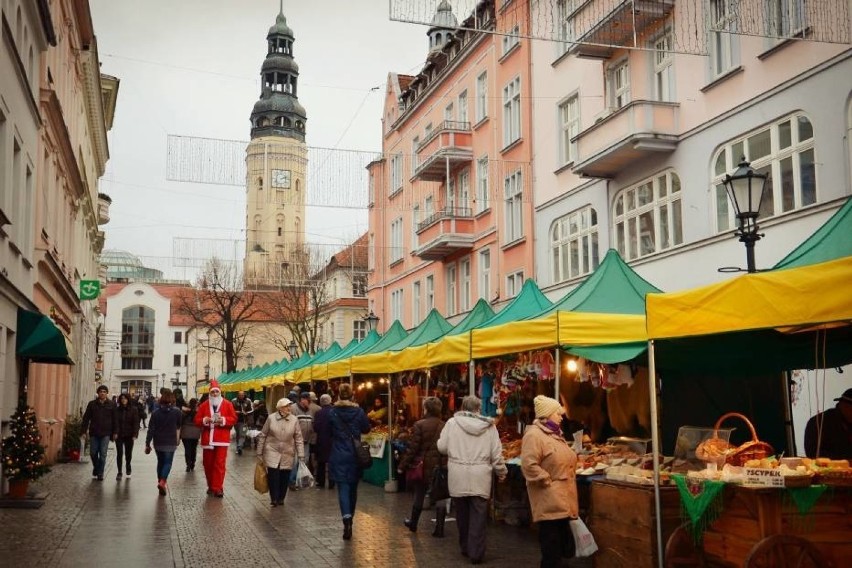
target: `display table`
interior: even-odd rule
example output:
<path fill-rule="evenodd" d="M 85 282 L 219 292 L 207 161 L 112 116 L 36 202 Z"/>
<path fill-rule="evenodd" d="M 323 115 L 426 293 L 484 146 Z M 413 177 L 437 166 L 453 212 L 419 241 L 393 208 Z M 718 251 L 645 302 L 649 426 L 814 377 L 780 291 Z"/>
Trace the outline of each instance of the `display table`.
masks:
<path fill-rule="evenodd" d="M 387 443 L 387 437 L 382 434 L 366 434 L 361 439 L 370 444 L 371 455 L 373 456 L 373 461 L 372 466 L 363 472 L 363 480 L 366 482 L 376 486 L 383 487 L 385 482 L 389 479 L 389 467 L 391 458 L 391 445 Z"/>
<path fill-rule="evenodd" d="M 657 568 L 656 533 L 656 522 L 653 486 L 603 480 L 596 480 L 591 483 L 590 507 L 588 525 L 600 550 L 594 556 L 595 566 L 611 568 L 653 568 Z M 660 488 L 663 538 L 664 543 L 681 523 L 680 498 L 676 487 L 665 486 Z"/>

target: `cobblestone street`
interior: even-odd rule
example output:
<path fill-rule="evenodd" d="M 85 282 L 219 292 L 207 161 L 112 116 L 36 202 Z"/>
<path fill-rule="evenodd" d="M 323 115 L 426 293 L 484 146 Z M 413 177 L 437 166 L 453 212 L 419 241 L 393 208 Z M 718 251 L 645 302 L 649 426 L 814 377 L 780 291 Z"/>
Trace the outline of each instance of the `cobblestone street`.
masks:
<path fill-rule="evenodd" d="M 425 511 L 415 535 L 401 525 L 410 508 L 411 494 L 387 494 L 380 488 L 361 483 L 352 541 L 341 540 L 342 529 L 335 491 L 312 489 L 288 493 L 284 507 L 270 509 L 267 496 L 253 491 L 254 452 L 238 456 L 230 452 L 224 499 L 208 498 L 200 458 L 196 472 L 184 473 L 183 447 L 179 448 L 169 482 L 170 494 L 163 499 L 156 494 L 155 454 L 145 455 L 137 444 L 132 480 L 115 481 L 114 449 L 110 451 L 105 482 L 92 481 L 90 464 L 57 464 L 51 473 L 31 487 L 48 495 L 45 505 L 38 510 L 0 509 L 0 557 L 4 566 L 259 566 L 325 567 L 330 566 L 462 566 L 465 559 L 458 553 L 456 524 L 448 521 L 445 539 L 432 538 L 431 511 Z M 529 528 L 490 524 L 485 566 L 522 567 L 539 565 L 537 534 Z"/>

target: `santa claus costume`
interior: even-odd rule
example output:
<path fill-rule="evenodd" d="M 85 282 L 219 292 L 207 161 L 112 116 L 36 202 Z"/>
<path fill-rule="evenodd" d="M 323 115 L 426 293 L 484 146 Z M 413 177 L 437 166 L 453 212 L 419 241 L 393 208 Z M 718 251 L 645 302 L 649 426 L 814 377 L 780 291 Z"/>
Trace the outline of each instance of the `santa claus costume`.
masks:
<path fill-rule="evenodd" d="M 210 384 L 209 395 L 208 399 L 199 405 L 195 418 L 195 423 L 202 428 L 201 443 L 203 450 L 203 464 L 208 487 L 207 494 L 222 498 L 227 456 L 230 443 L 230 431 L 237 421 L 237 417 L 232 404 L 222 396 L 218 382 L 214 379 Z"/>

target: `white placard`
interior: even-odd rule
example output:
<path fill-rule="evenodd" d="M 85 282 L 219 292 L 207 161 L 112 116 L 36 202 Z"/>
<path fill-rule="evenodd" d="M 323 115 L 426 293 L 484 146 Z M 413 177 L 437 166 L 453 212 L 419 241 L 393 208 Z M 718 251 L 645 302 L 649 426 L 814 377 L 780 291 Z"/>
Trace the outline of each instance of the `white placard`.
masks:
<path fill-rule="evenodd" d="M 784 478 L 779 470 L 771 469 L 745 468 L 745 485 L 769 487 L 785 487 Z"/>

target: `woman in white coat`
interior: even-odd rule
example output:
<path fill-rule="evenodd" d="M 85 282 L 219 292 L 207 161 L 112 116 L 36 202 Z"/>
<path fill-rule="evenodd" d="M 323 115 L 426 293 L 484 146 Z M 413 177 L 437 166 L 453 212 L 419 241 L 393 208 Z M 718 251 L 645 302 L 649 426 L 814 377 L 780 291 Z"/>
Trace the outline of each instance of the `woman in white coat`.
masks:
<path fill-rule="evenodd" d="M 304 442 L 302 432 L 297 420 L 291 413 L 292 401 L 286 398 L 281 398 L 277 404 L 277 412 L 267 418 L 258 437 L 257 456 L 267 468 L 270 499 L 272 507 L 283 505 L 287 493 L 289 476 L 296 456 L 300 462 L 304 459 Z"/>
<path fill-rule="evenodd" d="M 497 475 L 499 481 L 506 480 L 507 470 L 502 455 L 502 447 L 497 430 L 491 419 L 480 415 L 481 403 L 476 396 L 466 396 L 462 402 L 462 410 L 449 419 L 443 429 L 437 444 L 439 452 L 448 456 L 448 482 L 450 495 L 455 506 L 461 553 L 470 559 L 472 564 L 481 564 L 485 551 L 485 537 L 487 517 L 487 502 L 491 492 L 493 474 Z"/>

